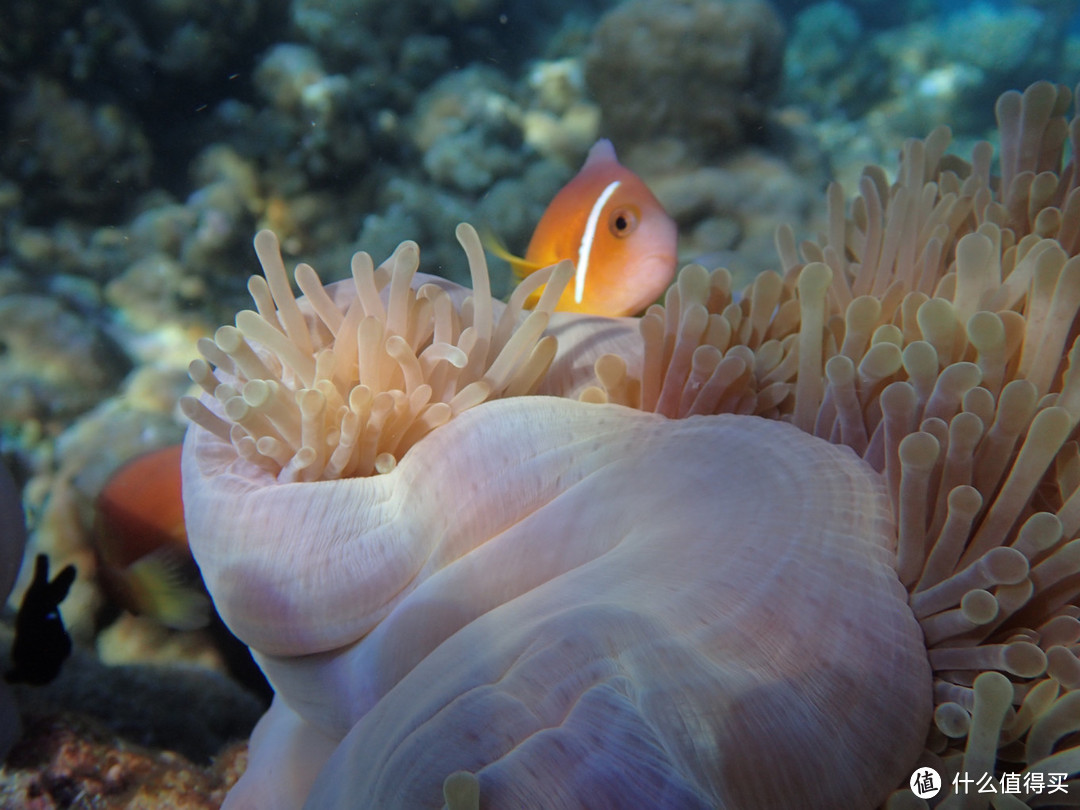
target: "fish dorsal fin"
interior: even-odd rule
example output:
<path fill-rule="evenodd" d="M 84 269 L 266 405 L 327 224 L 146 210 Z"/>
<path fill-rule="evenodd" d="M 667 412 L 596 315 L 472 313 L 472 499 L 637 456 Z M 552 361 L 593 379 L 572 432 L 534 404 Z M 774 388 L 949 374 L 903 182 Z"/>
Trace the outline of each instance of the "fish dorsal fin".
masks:
<path fill-rule="evenodd" d="M 615 150 L 611 141 L 607 139 L 599 139 L 589 150 L 585 161 L 582 167 L 582 170 L 589 167 L 609 162 L 618 162 Z"/>

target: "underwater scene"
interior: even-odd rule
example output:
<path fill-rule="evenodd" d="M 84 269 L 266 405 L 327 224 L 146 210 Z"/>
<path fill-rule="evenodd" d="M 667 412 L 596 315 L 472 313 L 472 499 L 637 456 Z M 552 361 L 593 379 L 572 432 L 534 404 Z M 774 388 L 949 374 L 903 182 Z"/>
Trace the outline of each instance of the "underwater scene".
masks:
<path fill-rule="evenodd" d="M 1080 807 L 1080 0 L 65 0 L 3 0 L 0 16 L 0 454 L 0 809 L 647 808 L 886 810 Z"/>

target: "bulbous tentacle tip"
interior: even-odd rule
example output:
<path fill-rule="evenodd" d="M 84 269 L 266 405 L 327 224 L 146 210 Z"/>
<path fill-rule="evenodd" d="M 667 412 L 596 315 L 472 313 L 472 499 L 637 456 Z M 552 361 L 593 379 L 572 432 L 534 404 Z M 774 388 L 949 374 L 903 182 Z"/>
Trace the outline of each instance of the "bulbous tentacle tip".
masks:
<path fill-rule="evenodd" d="M 443 782 L 443 793 L 445 804 L 445 810 L 479 810 L 480 798 L 480 789 L 479 782 L 474 774 L 468 771 L 461 770 L 453 772 Z"/>

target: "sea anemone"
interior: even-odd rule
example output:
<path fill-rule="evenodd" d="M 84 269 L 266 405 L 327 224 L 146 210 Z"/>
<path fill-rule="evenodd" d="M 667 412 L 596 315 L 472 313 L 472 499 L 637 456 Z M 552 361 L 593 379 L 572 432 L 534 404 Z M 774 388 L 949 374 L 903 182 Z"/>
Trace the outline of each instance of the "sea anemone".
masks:
<path fill-rule="evenodd" d="M 278 694 L 252 739 L 251 768 L 229 799 L 233 807 L 361 806 L 875 807 L 928 806 L 902 785 L 917 765 L 937 768 L 948 790 L 954 776 L 1017 773 L 1020 787 L 999 806 L 1055 804 L 1080 768 L 1080 538 L 1080 390 L 1075 319 L 1080 306 L 1080 118 L 1065 121 L 1070 92 L 1044 82 L 1000 99 L 1001 178 L 990 175 L 992 148 L 980 143 L 970 164 L 945 154 L 948 130 L 905 143 L 895 184 L 870 166 L 848 211 L 840 186 L 828 189 L 828 233 L 798 247 L 787 228 L 776 239 L 783 273 L 764 273 L 736 297 L 728 272 L 691 266 L 640 320 L 551 314 L 567 272 L 554 268 L 535 313 L 520 308 L 532 288 L 519 289 L 505 308 L 491 299 L 476 233 L 458 228 L 475 281 L 471 295 L 446 283 L 416 285 L 417 247 L 406 242 L 381 269 L 357 253 L 352 280 L 324 288 L 305 264 L 295 274 L 305 300 L 294 300 L 272 235 L 255 239 L 267 280 L 251 281 L 256 308 L 206 342 L 191 374 L 207 394 L 184 405 L 193 422 L 183 456 L 185 511 L 193 550 L 223 618 L 253 649 Z M 941 806 L 987 806 L 973 790 Z"/>

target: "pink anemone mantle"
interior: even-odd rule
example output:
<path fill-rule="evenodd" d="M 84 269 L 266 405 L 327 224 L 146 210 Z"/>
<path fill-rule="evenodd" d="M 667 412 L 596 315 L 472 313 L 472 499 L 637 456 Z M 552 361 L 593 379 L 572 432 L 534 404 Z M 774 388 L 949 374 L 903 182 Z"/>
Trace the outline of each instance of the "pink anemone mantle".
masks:
<path fill-rule="evenodd" d="M 207 359 L 191 368 L 205 395 L 184 405 L 193 422 L 183 454 L 185 512 L 193 550 L 222 618 L 251 647 L 278 694 L 252 737 L 249 767 L 226 807 L 591 807 L 856 808 L 921 806 L 902 786 L 916 765 L 930 763 L 946 775 L 1005 767 L 1066 777 L 1080 769 L 1077 640 L 1080 636 L 1080 453 L 1072 434 L 1080 416 L 1080 388 L 1069 348 L 1080 297 L 1076 183 L 1071 163 L 1061 170 L 1062 139 L 1045 136 L 1064 112 L 1062 89 L 1044 83 L 999 103 L 1007 177 L 992 182 L 981 146 L 970 165 L 942 157 L 948 133 L 909 143 L 896 185 L 869 169 L 849 215 L 838 187 L 829 192 L 830 233 L 798 254 L 788 231 L 777 238 L 784 274 L 763 274 L 736 302 L 727 272 L 685 268 L 663 302 L 635 321 L 550 314 L 566 268 L 529 277 L 552 290 L 531 314 L 520 309 L 528 288 L 503 305 L 490 299 L 482 250 L 471 227 L 458 228 L 475 279 L 472 292 L 417 275 L 416 246 L 406 242 L 381 268 L 357 253 L 351 280 L 324 287 L 306 264 L 295 275 L 306 299 L 294 300 L 273 235 L 255 239 L 267 277 L 250 285 L 257 308 L 201 345 Z"/>

